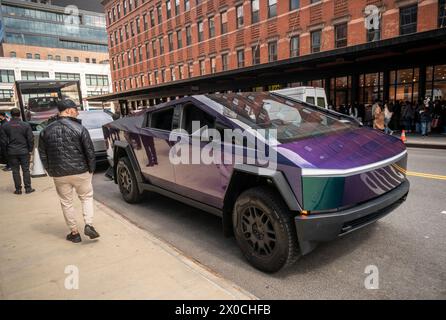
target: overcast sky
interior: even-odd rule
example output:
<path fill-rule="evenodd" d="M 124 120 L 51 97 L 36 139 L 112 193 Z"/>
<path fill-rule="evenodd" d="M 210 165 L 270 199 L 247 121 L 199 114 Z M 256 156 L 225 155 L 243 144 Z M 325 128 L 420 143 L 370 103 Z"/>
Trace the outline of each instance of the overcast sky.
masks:
<path fill-rule="evenodd" d="M 70 5 L 76 5 L 79 9 L 92 11 L 104 13 L 104 8 L 101 4 L 101 0 L 53 0 L 52 3 L 54 5 L 62 6 L 64 7 Z"/>

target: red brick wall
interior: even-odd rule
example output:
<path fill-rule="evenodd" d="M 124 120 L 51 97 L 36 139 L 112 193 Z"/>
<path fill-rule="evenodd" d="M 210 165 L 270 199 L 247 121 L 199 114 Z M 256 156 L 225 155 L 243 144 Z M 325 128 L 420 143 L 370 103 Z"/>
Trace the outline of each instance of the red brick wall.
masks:
<path fill-rule="evenodd" d="M 290 57 L 289 34 L 300 36 L 300 55 L 311 54 L 310 33 L 314 28 L 322 28 L 321 50 L 331 50 L 335 48 L 334 24 L 348 22 L 347 46 L 360 44 L 366 42 L 366 31 L 364 25 L 364 7 L 372 3 L 382 10 L 381 29 L 382 39 L 399 36 L 399 7 L 418 2 L 418 32 L 437 28 L 438 4 L 437 0 L 399 0 L 395 1 L 379 0 L 323 0 L 312 5 L 309 0 L 301 0 L 299 10 L 289 11 L 289 0 L 277 0 L 277 17 L 267 19 L 267 0 L 260 0 L 260 23 L 251 24 L 251 6 L 248 0 L 204 0 L 197 7 L 194 0 L 190 0 L 191 10 L 185 13 L 184 0 L 180 0 L 180 15 L 174 16 L 174 0 L 172 0 L 172 17 L 167 21 L 165 0 L 152 0 L 138 1 L 138 7 L 123 17 L 122 0 L 119 0 L 121 4 L 121 18 L 107 25 L 109 35 L 120 28 L 124 29 L 124 25 L 140 16 L 141 33 L 128 40 L 124 38 L 124 42 L 110 46 L 110 59 L 125 52 L 141 45 L 143 46 L 143 61 L 127 66 L 127 58 L 124 66 L 112 72 L 113 84 L 117 81 L 137 77 L 143 74 L 145 78 L 145 84 L 149 84 L 147 74 L 157 69 L 160 75 L 162 69 L 166 69 L 166 81 L 171 81 L 170 66 L 175 66 L 178 79 L 178 65 L 182 64 L 186 67 L 188 62 L 194 62 L 194 76 L 200 75 L 198 60 L 204 58 L 206 63 L 206 73 L 210 73 L 210 56 L 216 56 L 217 73 L 222 70 L 221 53 L 229 52 L 229 69 L 237 68 L 236 50 L 241 48 L 245 50 L 245 67 L 252 64 L 251 46 L 260 43 L 261 63 L 268 63 L 268 41 L 278 41 L 278 59 L 286 59 Z M 164 40 L 164 55 L 159 55 L 160 50 L 157 42 L 158 56 L 153 57 L 150 49 L 149 60 L 146 59 L 145 44 L 162 36 Z M 150 28 L 149 10 L 153 9 L 155 13 L 155 20 L 157 24 L 156 6 L 162 3 L 162 24 Z M 244 4 L 244 26 L 241 30 L 236 30 L 236 14 L 235 5 Z M 228 32 L 222 36 L 220 30 L 220 13 L 223 9 L 228 11 Z M 212 15 L 215 17 L 215 38 L 209 39 L 207 18 Z M 201 18 L 204 22 L 204 41 L 198 44 L 197 21 Z M 192 25 L 192 45 L 186 48 L 185 25 Z M 177 49 L 176 30 L 182 29 L 183 41 L 183 49 Z M 168 36 L 169 31 L 174 33 L 174 51 L 168 52 Z M 119 2 L 110 0 L 105 2 L 106 15 Z M 147 31 L 143 30 L 143 13 L 147 13 L 149 27 Z M 183 73 L 186 78 L 189 74 L 185 68 Z"/>

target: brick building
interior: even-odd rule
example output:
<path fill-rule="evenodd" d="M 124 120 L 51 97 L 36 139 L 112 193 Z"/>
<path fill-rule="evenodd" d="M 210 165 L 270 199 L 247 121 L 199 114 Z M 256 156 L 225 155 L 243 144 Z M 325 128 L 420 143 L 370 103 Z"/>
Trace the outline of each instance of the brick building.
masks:
<path fill-rule="evenodd" d="M 446 60 L 444 53 L 445 0 L 234 0 L 103 0 L 106 16 L 113 89 L 114 93 L 97 99 L 120 99 L 122 103 L 132 102 L 132 107 L 155 103 L 151 98 L 162 98 L 208 91 L 269 89 L 304 84 L 324 87 L 330 100 L 337 105 L 358 101 L 369 105 L 375 98 L 395 100 L 403 99 L 414 101 L 427 95 L 446 94 Z M 424 49 L 417 54 L 415 48 Z"/>

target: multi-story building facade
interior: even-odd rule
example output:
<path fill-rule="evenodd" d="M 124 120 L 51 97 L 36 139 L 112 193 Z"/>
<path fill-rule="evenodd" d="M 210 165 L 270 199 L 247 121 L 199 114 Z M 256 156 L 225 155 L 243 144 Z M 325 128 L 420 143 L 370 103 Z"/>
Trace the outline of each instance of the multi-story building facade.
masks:
<path fill-rule="evenodd" d="M 296 72 L 285 81 L 280 75 L 272 83 L 270 78 L 264 89 L 278 88 L 284 86 L 304 84 L 325 87 L 329 100 L 338 105 L 357 101 L 367 104 L 375 99 L 404 100 L 415 101 L 427 95 L 436 96 L 443 99 L 446 92 L 446 58 L 436 61 L 414 61 L 407 63 L 396 57 L 393 62 L 382 66 L 372 60 L 363 70 L 346 67 L 333 73 L 319 71 L 325 66 L 314 63 L 309 73 L 299 67 L 299 62 L 334 54 L 366 45 L 372 55 L 374 43 L 390 43 L 411 39 L 408 35 L 429 33 L 446 26 L 445 0 L 245 0 L 103 0 L 106 16 L 114 94 L 103 99 L 141 99 L 145 87 L 149 93 L 151 87 L 162 88 L 173 83 L 192 83 L 195 78 L 209 79 L 236 70 L 242 77 L 244 71 L 265 65 L 273 66 L 286 60 L 293 62 Z M 336 62 L 344 62 L 344 56 L 338 56 Z M 245 86 L 239 89 L 259 89 Z M 219 91 L 218 84 L 212 90 Z M 186 87 L 181 93 L 188 94 Z M 362 58 L 355 58 L 358 63 Z"/>
<path fill-rule="evenodd" d="M 80 80 L 82 94 L 84 98 L 95 95 L 108 94 L 111 90 L 111 80 L 106 29 L 105 15 L 101 13 L 80 10 L 75 7 L 63 7 L 52 5 L 50 1 L 36 1 L 2 0 L 1 4 L 0 59 L 0 102 L 4 110 L 17 104 L 17 100 L 13 93 L 14 81 L 21 80 L 53 79 L 58 80 Z M 86 108 L 103 105 L 88 102 L 84 99 L 83 103 Z"/>

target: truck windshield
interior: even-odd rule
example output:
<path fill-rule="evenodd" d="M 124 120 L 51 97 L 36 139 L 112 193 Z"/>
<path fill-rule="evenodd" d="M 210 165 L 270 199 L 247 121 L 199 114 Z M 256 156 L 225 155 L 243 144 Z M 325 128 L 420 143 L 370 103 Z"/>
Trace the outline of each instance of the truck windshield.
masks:
<path fill-rule="evenodd" d="M 241 121 L 254 129 L 276 129 L 278 142 L 284 143 L 309 137 L 323 135 L 341 131 L 349 130 L 357 126 L 346 121 L 341 121 L 333 116 L 324 113 L 291 100 L 273 95 L 267 92 L 248 92 L 244 93 L 210 94 L 206 96 L 233 112 L 227 112 L 226 116 L 234 118 Z"/>

